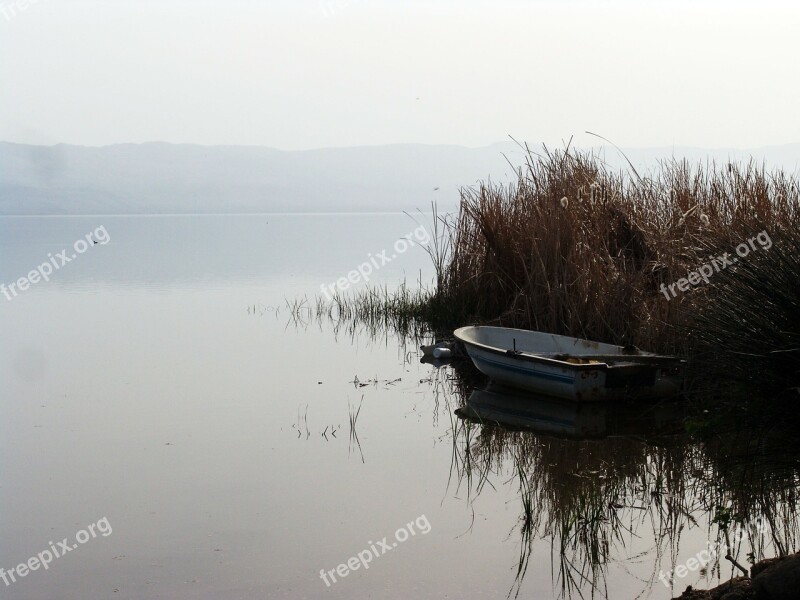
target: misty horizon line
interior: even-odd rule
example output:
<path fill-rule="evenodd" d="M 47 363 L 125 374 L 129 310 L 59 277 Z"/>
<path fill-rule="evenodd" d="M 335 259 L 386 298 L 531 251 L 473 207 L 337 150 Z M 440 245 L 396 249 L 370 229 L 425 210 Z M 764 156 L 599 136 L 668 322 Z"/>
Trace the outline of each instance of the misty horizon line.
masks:
<path fill-rule="evenodd" d="M 96 147 L 60 144 L 49 147 L 0 141 L 0 215 L 112 214 L 306 213 L 329 212 L 397 212 L 436 204 L 445 211 L 458 205 L 463 190 L 488 183 L 503 185 L 516 183 L 525 164 L 554 151 L 562 151 L 568 145 L 548 146 L 511 140 L 477 148 L 454 145 L 400 144 L 302 150 L 283 150 L 262 146 L 201 145 L 164 142 L 127 143 Z M 657 174 L 666 162 L 685 161 L 689 164 L 719 168 L 732 163 L 800 178 L 800 143 L 745 150 L 671 146 L 635 149 L 606 145 L 582 148 L 576 144 L 568 147 L 592 157 L 609 172 Z"/>
<path fill-rule="evenodd" d="M 7 140 L 0 140 L 0 144 L 45 148 L 54 148 L 63 147 L 93 149 L 105 149 L 119 147 L 142 146 L 167 146 L 213 148 L 262 149 L 288 153 L 295 153 L 334 150 L 417 147 L 436 148 L 455 148 L 473 150 L 490 149 L 497 146 L 514 145 L 525 151 L 525 146 L 532 150 L 544 147 L 551 149 L 563 149 L 567 147 L 585 150 L 614 148 L 635 151 L 646 151 L 676 149 L 717 152 L 724 151 L 744 152 L 800 146 L 800 142 L 773 143 L 756 146 L 704 146 L 688 144 L 659 144 L 632 146 L 610 142 L 605 142 L 594 145 L 569 144 L 567 139 L 557 145 L 543 142 L 528 142 L 512 138 L 481 145 L 471 145 L 443 142 L 438 143 L 422 142 L 392 142 L 382 143 L 324 146 L 295 149 L 289 149 L 263 144 L 230 143 L 218 144 L 194 142 L 180 142 L 161 140 L 153 140 L 137 142 L 127 141 L 102 144 L 83 144 L 70 142 L 40 143 L 19 142 Z"/>

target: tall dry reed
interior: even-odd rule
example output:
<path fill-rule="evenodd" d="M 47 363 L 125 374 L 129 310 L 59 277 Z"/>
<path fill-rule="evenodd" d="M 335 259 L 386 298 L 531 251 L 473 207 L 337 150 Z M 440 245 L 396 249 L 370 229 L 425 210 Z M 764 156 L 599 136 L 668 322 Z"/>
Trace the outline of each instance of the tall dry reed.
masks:
<path fill-rule="evenodd" d="M 659 351 L 683 351 L 690 340 L 691 319 L 698 308 L 711 302 L 714 286 L 699 286 L 668 300 L 659 287 L 675 282 L 708 261 L 712 252 L 732 251 L 737 244 L 763 230 L 796 232 L 800 213 L 800 196 L 797 178 L 781 172 L 771 173 L 758 164 L 692 165 L 685 161 L 661 162 L 660 168 L 644 177 L 635 172 L 613 172 L 594 154 L 572 150 L 545 152 L 541 155 L 529 154 L 513 185 L 484 184 L 463 190 L 458 215 L 447 221 L 447 241 L 437 253 L 438 287 L 432 303 L 447 307 L 454 320 L 499 324 L 618 343 L 631 343 Z"/>

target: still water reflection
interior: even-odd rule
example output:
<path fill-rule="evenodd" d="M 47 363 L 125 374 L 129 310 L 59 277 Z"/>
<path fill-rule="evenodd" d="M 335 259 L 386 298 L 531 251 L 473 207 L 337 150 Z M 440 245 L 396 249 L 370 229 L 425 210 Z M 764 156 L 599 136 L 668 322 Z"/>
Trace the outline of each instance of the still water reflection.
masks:
<path fill-rule="evenodd" d="M 437 367 L 419 363 L 418 343 L 394 332 L 334 321 L 289 307 L 295 299 L 313 295 L 419 225 L 404 215 L 165 217 L 0 218 L 0 282 L 14 282 L 56 251 L 103 225 L 111 239 L 11 301 L 0 298 L 2 421 L 0 425 L 0 566 L 8 570 L 105 517 L 114 533 L 98 537 L 2 589 L 6 598 L 435 598 L 569 597 L 668 598 L 675 594 L 658 579 L 743 521 L 749 533 L 737 546 L 738 562 L 797 549 L 795 453 L 764 412 L 727 417 L 694 411 L 684 403 L 574 407 L 540 399 L 523 399 L 488 385 L 460 364 Z M 413 535 L 373 562 L 327 585 L 319 573 L 333 568 L 424 515 L 429 533 Z M 414 247 L 372 275 L 371 283 L 430 282 L 433 276 L 424 250 Z M 676 590 L 729 578 L 733 567 L 723 559 L 674 582 Z"/>

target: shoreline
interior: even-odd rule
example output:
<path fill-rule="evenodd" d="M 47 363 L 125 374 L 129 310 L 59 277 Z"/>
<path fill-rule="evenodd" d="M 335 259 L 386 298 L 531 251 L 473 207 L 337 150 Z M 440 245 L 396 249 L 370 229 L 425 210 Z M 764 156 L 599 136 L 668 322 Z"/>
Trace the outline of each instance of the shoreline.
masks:
<path fill-rule="evenodd" d="M 684 592 L 672 600 L 793 600 L 797 598 L 800 585 L 800 553 L 789 556 L 762 560 L 755 564 L 750 570 L 751 577 L 736 577 L 714 588 L 707 590 L 695 590 L 689 585 Z"/>

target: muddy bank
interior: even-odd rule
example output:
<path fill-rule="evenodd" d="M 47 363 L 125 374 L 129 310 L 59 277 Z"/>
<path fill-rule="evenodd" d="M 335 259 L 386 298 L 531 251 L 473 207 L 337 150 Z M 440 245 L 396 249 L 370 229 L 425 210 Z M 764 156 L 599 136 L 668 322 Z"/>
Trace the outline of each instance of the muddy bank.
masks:
<path fill-rule="evenodd" d="M 676 600 L 797 600 L 800 596 L 800 553 L 788 557 L 764 560 L 753 566 L 751 570 L 751 579 L 740 577 L 732 580 L 710 590 L 695 590 L 689 587 Z"/>

